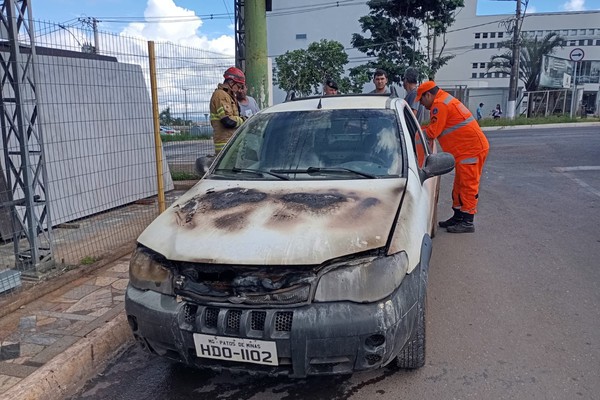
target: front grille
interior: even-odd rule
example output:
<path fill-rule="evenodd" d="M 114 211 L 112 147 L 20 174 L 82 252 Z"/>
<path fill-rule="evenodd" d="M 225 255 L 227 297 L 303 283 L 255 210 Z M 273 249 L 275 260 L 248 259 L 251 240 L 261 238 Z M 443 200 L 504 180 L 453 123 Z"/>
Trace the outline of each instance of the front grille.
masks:
<path fill-rule="evenodd" d="M 199 325 L 195 325 L 194 331 L 219 335 L 244 336 L 256 338 L 283 338 L 288 337 L 292 328 L 293 316 L 293 311 L 264 310 L 246 310 L 225 308 L 209 307 L 202 308 L 201 306 L 194 314 L 193 323 L 199 323 Z M 195 318 L 196 313 L 201 318 Z"/>
<path fill-rule="evenodd" d="M 197 309 L 197 306 L 188 303 L 184 305 L 183 314 L 184 312 L 184 318 L 185 322 L 190 323 L 190 324 L 195 322 L 196 313 Z"/>
<path fill-rule="evenodd" d="M 240 330 L 241 310 L 230 310 L 227 314 L 227 321 L 226 325 L 225 332 L 229 334 L 238 334 Z"/>
<path fill-rule="evenodd" d="M 263 331 L 264 329 L 266 317 L 266 312 L 262 311 L 254 311 L 252 312 L 251 313 L 251 328 L 252 330 Z"/>
<path fill-rule="evenodd" d="M 205 315 L 204 322 L 206 327 L 211 328 L 213 329 L 217 327 L 219 309 L 215 308 L 207 308 L 205 311 Z"/>
<path fill-rule="evenodd" d="M 277 312 L 275 316 L 275 330 L 281 332 L 287 332 L 291 331 L 293 316 L 293 312 L 286 311 L 288 312 Z"/>

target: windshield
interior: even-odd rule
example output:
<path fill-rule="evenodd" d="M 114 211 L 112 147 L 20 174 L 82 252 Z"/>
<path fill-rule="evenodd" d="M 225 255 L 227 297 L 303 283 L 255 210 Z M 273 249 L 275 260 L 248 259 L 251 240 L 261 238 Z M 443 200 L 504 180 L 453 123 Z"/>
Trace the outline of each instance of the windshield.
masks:
<path fill-rule="evenodd" d="M 399 176 L 402 170 L 402 159 L 396 114 L 391 110 L 349 109 L 347 110 L 322 110 L 257 114 L 244 124 L 213 170 L 212 178 L 259 179 L 311 180 L 320 179 L 373 179 Z"/>

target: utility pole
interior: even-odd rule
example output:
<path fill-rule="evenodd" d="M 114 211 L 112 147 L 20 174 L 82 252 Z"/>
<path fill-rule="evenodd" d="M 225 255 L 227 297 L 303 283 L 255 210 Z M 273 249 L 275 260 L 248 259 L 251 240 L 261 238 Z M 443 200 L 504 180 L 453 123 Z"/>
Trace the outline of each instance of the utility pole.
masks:
<path fill-rule="evenodd" d="M 260 108 L 265 108 L 269 103 L 268 70 L 267 47 L 266 16 L 266 11 L 271 10 L 271 2 L 268 0 L 243 0 L 244 30 L 243 38 L 246 44 L 240 44 L 244 50 L 245 62 L 244 66 L 249 94 L 255 98 Z"/>
<path fill-rule="evenodd" d="M 100 22 L 100 21 L 93 17 L 87 17 L 83 18 L 79 18 L 78 20 L 83 24 L 88 26 L 92 28 L 94 37 L 94 42 L 93 53 L 95 54 L 99 54 L 99 41 L 97 23 Z"/>
<path fill-rule="evenodd" d="M 188 107 L 187 94 L 187 90 L 188 92 L 189 88 L 182 88 L 183 92 L 184 90 L 185 106 L 185 123 L 187 126 L 188 122 Z"/>
<path fill-rule="evenodd" d="M 518 92 L 519 72 L 520 48 L 520 31 L 521 23 L 520 25 L 521 17 L 521 0 L 516 0 L 516 15 L 513 29 L 512 50 L 511 71 L 510 75 L 509 96 L 507 108 L 507 117 L 511 120 L 515 118 L 517 93 Z"/>

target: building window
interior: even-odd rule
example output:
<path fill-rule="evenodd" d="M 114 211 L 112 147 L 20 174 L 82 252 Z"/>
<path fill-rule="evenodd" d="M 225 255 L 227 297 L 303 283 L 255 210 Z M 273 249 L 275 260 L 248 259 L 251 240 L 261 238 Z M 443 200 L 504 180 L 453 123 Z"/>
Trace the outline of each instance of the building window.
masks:
<path fill-rule="evenodd" d="M 500 78 L 500 72 L 495 72 L 494 75 L 495 78 Z"/>
<path fill-rule="evenodd" d="M 600 46 L 600 40 L 596 40 L 596 46 Z"/>
<path fill-rule="evenodd" d="M 502 48 L 503 47 L 503 43 L 499 42 L 497 44 L 497 48 Z"/>
<path fill-rule="evenodd" d="M 537 36 L 543 36 L 544 34 L 543 30 L 538 30 L 536 33 Z"/>
<path fill-rule="evenodd" d="M 307 34 L 303 33 L 305 34 L 296 34 L 296 39 L 299 40 L 303 39 L 307 39 Z"/>
<path fill-rule="evenodd" d="M 498 32 L 498 36 L 496 37 L 500 38 L 503 38 L 503 32 Z"/>
<path fill-rule="evenodd" d="M 478 67 L 478 63 L 473 63 L 472 66 L 473 69 L 477 69 Z"/>
<path fill-rule="evenodd" d="M 592 39 L 588 39 L 587 41 L 587 45 L 590 46 L 594 45 L 593 44 L 593 40 Z"/>
<path fill-rule="evenodd" d="M 479 49 L 480 47 L 479 48 L 479 43 L 475 43 L 474 45 L 474 49 Z"/>
<path fill-rule="evenodd" d="M 578 43 L 579 46 L 584 46 L 585 44 L 585 40 L 579 40 Z"/>
<path fill-rule="evenodd" d="M 475 33 L 475 38 L 478 39 L 480 38 L 480 33 Z"/>
<path fill-rule="evenodd" d="M 487 47 L 487 43 L 482 43 L 481 47 L 482 49 L 486 49 Z"/>
<path fill-rule="evenodd" d="M 495 42 L 494 44 L 493 42 L 489 44 L 489 48 L 495 48 Z"/>
<path fill-rule="evenodd" d="M 495 32 L 491 32 L 490 34 L 490 38 L 495 38 L 496 33 Z"/>
<path fill-rule="evenodd" d="M 484 72 L 480 72 L 479 74 L 479 78 L 485 78 L 485 73 Z"/>
<path fill-rule="evenodd" d="M 482 68 L 482 69 L 486 67 L 486 63 L 482 62 L 481 64 L 480 62 L 480 68 Z"/>
<path fill-rule="evenodd" d="M 579 29 L 579 35 L 585 35 L 586 31 L 585 29 Z"/>
<path fill-rule="evenodd" d="M 487 32 L 483 33 L 483 37 L 482 35 L 483 38 L 488 38 L 488 33 Z"/>
<path fill-rule="evenodd" d="M 472 73 L 471 78 L 477 78 L 477 73 Z"/>
<path fill-rule="evenodd" d="M 577 30 L 575 29 L 571 29 L 569 35 L 572 36 L 576 36 L 577 34 Z"/>
<path fill-rule="evenodd" d="M 594 29 L 588 29 L 587 31 L 588 33 L 586 34 L 590 35 L 594 35 Z"/>
<path fill-rule="evenodd" d="M 573 40 L 570 40 L 568 45 L 571 46 L 576 46 L 577 41 Z"/>

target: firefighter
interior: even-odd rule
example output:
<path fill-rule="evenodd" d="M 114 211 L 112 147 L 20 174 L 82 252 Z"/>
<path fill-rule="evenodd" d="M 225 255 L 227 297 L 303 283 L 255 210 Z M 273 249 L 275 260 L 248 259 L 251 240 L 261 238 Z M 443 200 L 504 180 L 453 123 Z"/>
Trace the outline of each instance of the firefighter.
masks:
<path fill-rule="evenodd" d="M 224 82 L 218 85 L 217 89 L 214 91 L 210 100 L 210 120 L 214 133 L 213 138 L 215 149 L 215 156 L 220 152 L 236 130 L 244 121 L 240 114 L 236 94 L 245 84 L 245 76 L 242 70 L 235 67 L 229 67 L 224 74 Z"/>
<path fill-rule="evenodd" d="M 474 232 L 474 226 L 473 222 L 477 209 L 480 179 L 485 161 L 489 151 L 489 144 L 479 125 L 471 113 L 460 101 L 438 87 L 434 81 L 426 81 L 417 88 L 417 99 L 426 109 L 430 110 L 430 124 L 423 130 L 431 141 L 437 139 L 443 151 L 451 153 L 455 159 L 455 175 L 452 193 L 452 207 L 455 214 L 448 220 L 439 222 L 439 226 L 446 228 L 449 233 L 465 233 Z"/>

